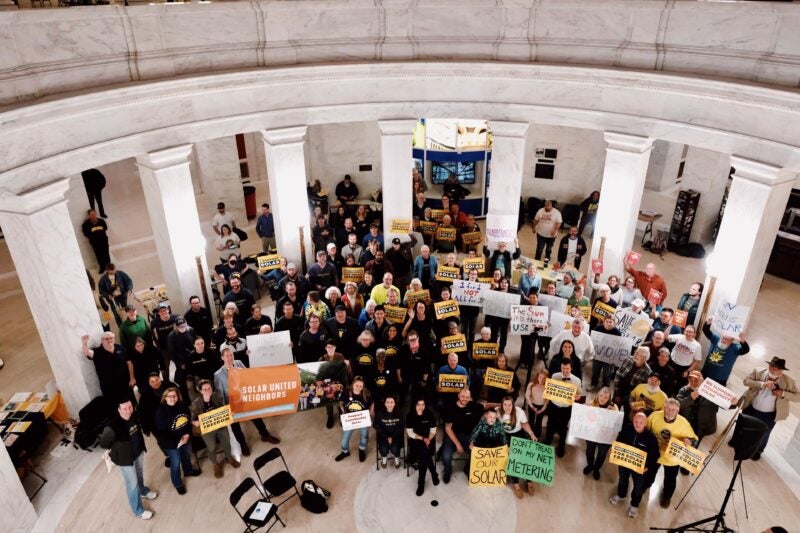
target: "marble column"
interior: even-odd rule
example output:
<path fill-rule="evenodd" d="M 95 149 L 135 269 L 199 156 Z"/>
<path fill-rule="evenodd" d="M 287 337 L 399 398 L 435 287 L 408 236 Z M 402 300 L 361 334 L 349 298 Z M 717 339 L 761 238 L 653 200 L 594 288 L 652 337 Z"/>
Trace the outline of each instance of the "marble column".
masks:
<path fill-rule="evenodd" d="M 181 314 L 188 306 L 188 300 L 193 295 L 202 296 L 202 287 L 197 265 L 198 257 L 204 273 L 209 271 L 206 259 L 206 242 L 201 232 L 199 218 L 193 191 L 189 159 L 192 152 L 192 145 L 182 145 L 143 155 L 136 158 L 163 276 L 173 311 Z M 209 299 L 211 294 L 210 278 L 204 275 L 204 281 Z"/>
<path fill-rule="evenodd" d="M 413 190 L 411 176 L 413 166 L 412 149 L 412 137 L 417 120 L 407 120 L 387 120 L 377 122 L 381 132 L 381 151 L 382 189 L 383 205 L 382 210 L 384 233 L 390 233 L 392 219 L 411 220 L 413 203 Z M 384 241 L 385 249 L 391 247 L 391 239 L 387 237 Z"/>
<path fill-rule="evenodd" d="M 755 302 L 796 175 L 771 165 L 738 157 L 732 155 L 731 164 L 735 169 L 723 217 L 713 253 L 706 259 L 707 275 L 718 278 L 709 308 L 712 314 L 717 304 L 724 300 L 752 308 Z"/>
<path fill-rule="evenodd" d="M 526 138 L 530 123 L 515 122 L 489 121 L 489 127 L 493 139 L 489 186 L 487 194 L 488 198 L 488 214 L 513 215 L 516 224 L 519 216 L 519 207 L 524 165 Z M 514 244 L 509 242 L 509 249 L 515 250 Z"/>
<path fill-rule="evenodd" d="M 798 424 L 794 433 L 787 445 L 784 455 L 785 459 L 792 457 L 796 459 L 788 462 L 800 475 L 800 461 L 795 460 L 800 456 L 800 424 Z"/>
<path fill-rule="evenodd" d="M 18 276 L 54 376 L 71 415 L 77 417 L 78 411 L 100 392 L 93 364 L 80 354 L 81 336 L 88 333 L 97 344 L 102 331 L 94 298 L 92 294 L 65 198 L 69 183 L 68 179 L 61 179 L 21 195 L 0 201 L 0 222 Z"/>
<path fill-rule="evenodd" d="M 0 530 L 9 533 L 21 533 L 31 531 L 37 519 L 35 510 L 25 491 L 5 446 L 0 446 L 0 494 Z"/>
<path fill-rule="evenodd" d="M 196 167 L 199 172 L 199 181 L 205 194 L 205 199 L 211 217 L 216 213 L 216 206 L 218 202 L 225 202 L 227 211 L 233 214 L 238 227 L 242 228 L 247 225 L 242 180 L 235 137 L 231 136 L 194 143 L 194 151 Z"/>
<path fill-rule="evenodd" d="M 596 222 L 591 257 L 597 257 L 601 242 L 601 237 L 605 237 L 604 266 L 603 278 L 613 274 L 621 275 L 624 271 L 624 257 L 633 245 L 641 200 L 645 182 L 653 139 L 639 136 L 612 132 L 603 132 L 607 145 L 600 201 Z"/>
<path fill-rule="evenodd" d="M 265 148 L 267 171 L 271 202 L 271 209 L 274 214 L 277 247 L 280 254 L 290 262 L 294 262 L 301 269 L 301 257 L 305 257 L 308 265 L 313 262 L 309 211 L 306 187 L 307 175 L 305 157 L 305 143 L 307 132 L 307 126 L 300 126 L 273 130 L 262 130 L 262 135 Z M 301 249 L 300 236 L 301 229 L 303 236 L 303 245 Z"/>
<path fill-rule="evenodd" d="M 692 189 L 700 193 L 700 197 L 691 234 L 690 241 L 706 244 L 711 242 L 714 228 L 718 217 L 720 207 L 728 181 L 731 160 L 730 155 L 693 146 L 690 146 L 687 152 L 681 189 Z"/>

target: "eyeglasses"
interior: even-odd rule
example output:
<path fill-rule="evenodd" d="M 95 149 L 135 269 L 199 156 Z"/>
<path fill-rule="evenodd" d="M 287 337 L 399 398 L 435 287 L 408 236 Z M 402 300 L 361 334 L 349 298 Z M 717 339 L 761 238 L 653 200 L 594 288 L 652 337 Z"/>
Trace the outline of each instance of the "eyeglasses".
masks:
<path fill-rule="evenodd" d="M 165 398 L 168 398 L 177 399 L 177 395 L 175 394 L 170 394 L 165 396 L 167 397 Z"/>

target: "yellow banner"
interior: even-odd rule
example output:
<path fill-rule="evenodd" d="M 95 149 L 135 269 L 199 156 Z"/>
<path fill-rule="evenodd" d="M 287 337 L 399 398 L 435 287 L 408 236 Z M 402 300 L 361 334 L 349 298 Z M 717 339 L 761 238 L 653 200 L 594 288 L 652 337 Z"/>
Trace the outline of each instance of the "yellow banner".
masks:
<path fill-rule="evenodd" d="M 390 233 L 405 234 L 409 233 L 409 229 L 411 225 L 411 221 L 404 219 L 392 219 L 390 229 Z"/>
<path fill-rule="evenodd" d="M 459 316 L 460 312 L 458 304 L 455 300 L 446 300 L 448 301 L 436 302 L 434 305 L 435 315 L 436 319 L 441 319 L 452 316 Z"/>
<path fill-rule="evenodd" d="M 270 254 L 272 255 L 260 256 L 257 259 L 258 263 L 258 267 L 260 271 L 266 271 L 275 269 L 280 268 L 280 262 L 281 258 L 279 254 Z"/>
<path fill-rule="evenodd" d="M 436 241 L 456 241 L 456 227 L 438 227 L 436 231 Z"/>
<path fill-rule="evenodd" d="M 688 447 L 680 440 L 673 437 L 670 439 L 665 452 L 666 456 L 693 474 L 698 475 L 703 468 L 705 459 L 707 454 L 699 450 L 692 447 Z"/>
<path fill-rule="evenodd" d="M 485 272 L 485 265 L 484 258 L 479 257 L 477 258 L 465 258 L 462 263 L 463 269 L 466 273 L 467 272 L 472 269 L 475 269 L 479 272 Z"/>
<path fill-rule="evenodd" d="M 477 280 L 479 283 L 483 283 L 490 284 L 493 282 L 493 278 L 491 277 L 478 277 Z"/>
<path fill-rule="evenodd" d="M 574 401 L 574 397 L 577 392 L 577 385 L 572 383 L 548 378 L 545 383 L 545 389 L 543 395 L 544 399 L 550 400 L 554 400 L 571 405 Z"/>
<path fill-rule="evenodd" d="M 390 322 L 396 324 L 403 324 L 407 315 L 407 310 L 406 308 L 388 305 L 384 305 L 385 313 L 385 318 Z"/>
<path fill-rule="evenodd" d="M 441 338 L 441 354 L 447 354 L 457 352 L 466 351 L 466 340 L 464 334 L 459 334 Z"/>
<path fill-rule="evenodd" d="M 507 483 L 506 472 L 505 472 L 508 459 L 508 446 L 493 448 L 485 448 L 473 447 L 471 450 L 470 471 L 469 486 L 497 487 L 505 487 Z"/>
<path fill-rule="evenodd" d="M 499 388 L 504 390 L 508 390 L 512 388 L 513 379 L 514 373 L 511 371 L 506 371 L 489 367 L 486 371 L 484 383 L 487 386 Z"/>
<path fill-rule="evenodd" d="M 647 456 L 644 451 L 629 445 L 614 441 L 611 446 L 609 461 L 610 463 L 627 468 L 639 474 L 643 474 L 644 472 Z"/>
<path fill-rule="evenodd" d="M 230 405 L 226 405 L 199 415 L 198 418 L 200 425 L 201 434 L 205 434 L 230 425 L 233 421 Z"/>
<path fill-rule="evenodd" d="M 474 360 L 487 359 L 496 359 L 499 352 L 499 347 L 498 343 L 486 342 L 474 342 L 472 350 L 472 357 Z"/>
<path fill-rule="evenodd" d="M 440 265 L 437 270 L 437 275 L 436 273 L 435 279 L 439 281 L 451 281 L 456 280 L 460 278 L 460 270 L 458 267 L 454 267 L 444 266 Z"/>
<path fill-rule="evenodd" d="M 432 217 L 436 222 L 441 223 L 443 218 L 443 217 L 446 213 L 444 210 L 440 209 L 432 209 Z"/>
<path fill-rule="evenodd" d="M 467 376 L 463 375 L 449 374 L 439 374 L 437 385 L 437 392 L 444 393 L 458 393 L 467 386 Z"/>
<path fill-rule="evenodd" d="M 409 308 L 413 307 L 417 302 L 421 301 L 425 302 L 430 300 L 430 291 L 427 289 L 423 290 L 417 291 L 410 291 L 406 293 L 406 301 Z"/>
<path fill-rule="evenodd" d="M 584 321 L 588 323 L 590 320 L 592 309 L 590 306 L 581 306 L 579 307 L 581 315 Z"/>
<path fill-rule="evenodd" d="M 606 317 L 614 317 L 616 309 L 606 304 L 599 300 L 597 300 L 594 305 L 591 312 L 591 316 L 601 321 Z"/>
<path fill-rule="evenodd" d="M 421 233 L 432 235 L 437 231 L 438 225 L 435 221 L 424 221 L 420 220 L 418 226 L 418 228 Z"/>
<path fill-rule="evenodd" d="M 477 244 L 481 242 L 482 238 L 481 232 L 472 232 L 462 233 L 461 237 L 463 244 Z"/>
<path fill-rule="evenodd" d="M 352 282 L 357 284 L 362 282 L 364 277 L 364 267 L 342 267 L 342 283 Z"/>

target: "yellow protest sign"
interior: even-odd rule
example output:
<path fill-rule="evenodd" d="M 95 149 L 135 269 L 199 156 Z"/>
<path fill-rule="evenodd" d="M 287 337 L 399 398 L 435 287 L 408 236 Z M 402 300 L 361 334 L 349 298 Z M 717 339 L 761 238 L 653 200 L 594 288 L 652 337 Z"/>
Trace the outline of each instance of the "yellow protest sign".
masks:
<path fill-rule="evenodd" d="M 465 351 L 467 346 L 465 336 L 461 334 L 441 338 L 441 354 L 447 354 L 457 352 Z"/>
<path fill-rule="evenodd" d="M 281 259 L 280 255 L 276 254 L 272 254 L 270 255 L 260 256 L 257 258 L 258 264 L 258 269 L 263 272 L 264 271 L 272 270 L 280 268 L 280 263 Z"/>
<path fill-rule="evenodd" d="M 496 359 L 499 352 L 499 347 L 498 343 L 486 342 L 474 342 L 472 350 L 472 357 L 474 360 L 487 359 Z"/>
<path fill-rule="evenodd" d="M 342 267 L 342 282 L 345 283 L 350 282 L 358 284 L 362 282 L 364 277 L 364 267 Z"/>
<path fill-rule="evenodd" d="M 480 283 L 484 283 L 489 284 L 493 283 L 493 278 L 491 277 L 478 277 L 477 280 Z"/>
<path fill-rule="evenodd" d="M 579 309 L 582 317 L 584 321 L 588 323 L 590 320 L 592 310 L 591 306 L 579 306 Z"/>
<path fill-rule="evenodd" d="M 514 373 L 511 371 L 506 371 L 489 367 L 491 368 L 487 368 L 484 380 L 484 384 L 487 386 L 499 388 L 505 390 L 509 390 L 512 386 Z"/>
<path fill-rule="evenodd" d="M 407 315 L 407 309 L 400 307 L 389 305 L 384 305 L 385 313 L 385 318 L 390 322 L 396 324 L 401 324 L 404 322 Z"/>
<path fill-rule="evenodd" d="M 437 320 L 452 316 L 459 316 L 460 312 L 458 304 L 455 300 L 445 300 L 447 301 L 437 302 L 434 304 L 435 316 Z"/>
<path fill-rule="evenodd" d="M 577 392 L 577 385 L 572 383 L 548 378 L 545 383 L 545 389 L 543 395 L 544 399 L 557 401 L 571 405 L 574 401 L 574 397 Z"/>
<path fill-rule="evenodd" d="M 437 241 L 456 241 L 456 227 L 443 227 L 439 226 L 436 231 L 436 237 L 435 237 Z"/>
<path fill-rule="evenodd" d="M 390 233 L 403 234 L 408 233 L 411 225 L 411 221 L 404 219 L 391 219 Z"/>
<path fill-rule="evenodd" d="M 436 274 L 435 279 L 439 281 L 449 281 L 458 280 L 460 277 L 460 271 L 458 267 L 452 267 L 440 265 L 437 270 Z"/>
<path fill-rule="evenodd" d="M 639 449 L 629 445 L 614 441 L 611 446 L 609 461 L 610 463 L 627 468 L 639 474 L 643 474 L 644 472 L 647 456 L 645 451 Z"/>
<path fill-rule="evenodd" d="M 592 317 L 600 321 L 607 317 L 613 317 L 616 310 L 615 308 L 611 306 L 606 304 L 599 300 L 597 300 L 594 305 L 591 312 L 591 317 Z"/>
<path fill-rule="evenodd" d="M 212 410 L 197 416 L 200 423 L 201 434 L 205 434 L 230 425 L 233 421 L 230 405 L 226 405 Z"/>
<path fill-rule="evenodd" d="M 436 222 L 441 223 L 443 217 L 446 213 L 444 210 L 440 209 L 432 209 L 431 213 L 432 217 Z"/>
<path fill-rule="evenodd" d="M 421 233 L 425 234 L 432 235 L 437 231 L 438 225 L 435 221 L 426 221 L 420 220 L 418 224 L 418 228 Z"/>
<path fill-rule="evenodd" d="M 497 487 L 505 487 L 507 483 L 506 472 L 505 472 L 508 459 L 508 446 L 493 448 L 486 448 L 472 447 L 471 452 L 469 485 L 474 486 Z"/>
<path fill-rule="evenodd" d="M 699 474 L 703 467 L 705 458 L 707 454 L 699 450 L 692 447 L 688 447 L 680 440 L 673 437 L 669 441 L 665 452 L 666 456 L 690 472 L 695 475 Z"/>
<path fill-rule="evenodd" d="M 462 233 L 461 238 L 463 243 L 468 245 L 481 243 L 482 237 L 481 232 L 476 231 L 474 232 L 470 232 Z"/>
<path fill-rule="evenodd" d="M 437 392 L 444 393 L 458 393 L 467 386 L 467 375 L 447 374 L 439 374 L 437 385 Z"/>
<path fill-rule="evenodd" d="M 407 292 L 405 297 L 407 304 L 409 308 L 413 307 L 417 302 L 421 301 L 425 302 L 430 300 L 430 291 L 427 289 L 423 290 L 417 291 L 411 291 Z"/>
<path fill-rule="evenodd" d="M 473 269 L 477 270 L 479 273 L 485 271 L 485 265 L 484 258 L 480 257 L 474 258 L 465 258 L 462 264 L 463 270 L 466 272 Z"/>

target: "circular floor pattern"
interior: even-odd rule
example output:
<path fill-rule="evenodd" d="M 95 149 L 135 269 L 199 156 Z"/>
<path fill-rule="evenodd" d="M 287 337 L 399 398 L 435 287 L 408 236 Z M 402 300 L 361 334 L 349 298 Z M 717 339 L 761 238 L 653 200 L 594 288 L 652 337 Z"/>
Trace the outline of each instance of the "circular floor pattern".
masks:
<path fill-rule="evenodd" d="M 416 488 L 417 472 L 412 470 L 410 477 L 406 477 L 404 469 L 371 470 L 362 479 L 358 487 L 354 505 L 356 530 L 361 533 L 389 533 L 415 531 L 515 531 L 517 518 L 517 501 L 510 487 L 501 488 L 469 487 L 464 472 L 454 473 L 450 484 L 434 487 L 428 475 L 424 495 L 418 498 L 415 493 Z M 432 500 L 439 501 L 437 506 L 431 505 Z"/>

